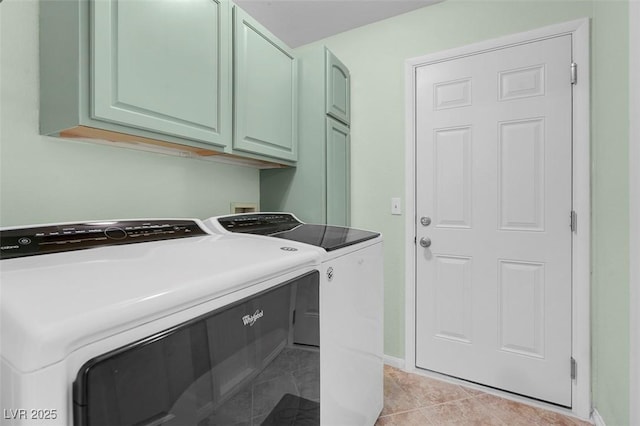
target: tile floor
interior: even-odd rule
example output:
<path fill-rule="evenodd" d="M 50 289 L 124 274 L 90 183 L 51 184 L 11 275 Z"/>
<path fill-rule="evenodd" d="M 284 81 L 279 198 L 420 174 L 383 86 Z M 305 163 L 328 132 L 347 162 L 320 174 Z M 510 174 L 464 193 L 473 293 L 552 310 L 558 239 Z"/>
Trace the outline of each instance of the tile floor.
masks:
<path fill-rule="evenodd" d="M 384 381 L 384 408 L 375 426 L 381 426 L 472 425 L 492 425 L 501 426 L 550 425 L 575 426 L 590 425 L 590 423 L 549 411 L 501 398 L 476 390 L 414 374 L 410 374 L 389 366 L 385 366 Z"/>

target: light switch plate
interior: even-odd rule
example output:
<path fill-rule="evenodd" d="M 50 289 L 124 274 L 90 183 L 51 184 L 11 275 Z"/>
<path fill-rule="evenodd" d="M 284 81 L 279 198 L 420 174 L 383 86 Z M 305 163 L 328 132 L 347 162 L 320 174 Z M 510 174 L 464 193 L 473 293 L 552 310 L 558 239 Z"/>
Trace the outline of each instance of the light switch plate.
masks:
<path fill-rule="evenodd" d="M 400 215 L 402 214 L 401 207 L 401 202 L 399 197 L 394 197 L 392 198 L 391 199 L 391 214 L 394 215 Z"/>

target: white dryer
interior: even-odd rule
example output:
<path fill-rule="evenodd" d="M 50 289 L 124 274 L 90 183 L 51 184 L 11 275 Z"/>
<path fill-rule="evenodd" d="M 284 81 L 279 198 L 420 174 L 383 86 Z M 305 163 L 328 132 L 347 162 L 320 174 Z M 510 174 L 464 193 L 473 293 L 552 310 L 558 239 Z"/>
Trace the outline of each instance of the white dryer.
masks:
<path fill-rule="evenodd" d="M 200 221 L 160 219 L 57 224 L 1 229 L 0 294 L 0 358 L 2 423 L 8 425 L 128 425 L 165 426 L 251 424 L 277 425 L 289 420 L 292 414 L 312 424 L 319 422 L 319 352 L 292 345 L 292 293 L 297 286 L 317 287 L 319 282 L 319 252 L 303 244 L 233 235 L 212 235 Z"/>
<path fill-rule="evenodd" d="M 383 409 L 383 313 L 384 309 L 383 268 L 383 239 L 379 233 L 351 228 L 303 223 L 290 213 L 250 213 L 246 214 L 215 217 L 203 221 L 211 230 L 220 234 L 252 234 L 258 240 L 270 239 L 289 243 L 296 242 L 315 247 L 322 255 L 319 293 L 315 298 L 307 292 L 296 298 L 296 321 L 294 328 L 295 342 L 302 344 L 319 344 L 321 369 L 321 424 L 329 426 L 338 425 L 373 425 Z M 320 329 L 319 340 L 306 330 L 314 328 L 307 325 L 313 323 L 314 313 Z"/>

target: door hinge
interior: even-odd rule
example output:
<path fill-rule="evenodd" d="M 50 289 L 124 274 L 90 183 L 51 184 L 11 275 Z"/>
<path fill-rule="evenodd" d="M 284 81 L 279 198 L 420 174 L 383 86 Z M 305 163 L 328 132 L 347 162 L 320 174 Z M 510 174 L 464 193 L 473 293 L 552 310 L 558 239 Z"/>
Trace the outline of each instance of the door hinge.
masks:
<path fill-rule="evenodd" d="M 577 363 L 576 361 L 572 356 L 570 360 L 571 364 L 571 379 L 574 380 L 576 379 L 577 375 Z"/>
<path fill-rule="evenodd" d="M 574 62 L 572 62 L 570 66 L 571 74 L 571 84 L 573 85 L 577 84 L 577 64 Z"/>
<path fill-rule="evenodd" d="M 293 311 L 292 324 L 295 324 L 296 322 L 296 310 L 294 309 Z"/>
<path fill-rule="evenodd" d="M 570 214 L 570 226 L 571 232 L 577 232 L 577 214 L 576 212 L 572 210 Z"/>
<path fill-rule="evenodd" d="M 417 244 L 417 238 L 418 237 L 414 236 L 414 245 Z"/>

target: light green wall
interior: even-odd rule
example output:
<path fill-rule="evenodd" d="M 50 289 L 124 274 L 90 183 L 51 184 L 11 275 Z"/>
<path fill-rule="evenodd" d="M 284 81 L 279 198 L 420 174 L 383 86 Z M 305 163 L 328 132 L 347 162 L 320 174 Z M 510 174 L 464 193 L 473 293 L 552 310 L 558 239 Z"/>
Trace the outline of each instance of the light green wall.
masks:
<path fill-rule="evenodd" d="M 38 2 L 34 0 L 5 0 L 0 5 L 1 46 L 0 73 L 1 100 L 0 143 L 0 226 L 94 219 L 148 217 L 194 217 L 205 218 L 212 215 L 230 213 L 230 202 L 259 202 L 259 173 L 256 169 L 105 146 L 82 142 L 73 142 L 38 135 L 39 88 L 38 77 Z"/>
<path fill-rule="evenodd" d="M 593 212 L 593 321 L 593 384 L 594 404 L 609 426 L 628 424 L 629 326 L 628 299 L 628 160 L 628 121 L 627 76 L 628 26 L 627 1 L 478 1 L 449 0 L 432 6 L 331 37 L 314 44 L 301 47 L 301 51 L 324 43 L 349 67 L 352 77 L 352 220 L 353 226 L 381 230 L 385 237 L 385 354 L 396 357 L 404 357 L 404 217 L 390 215 L 390 197 L 404 195 L 405 110 L 404 65 L 406 59 L 505 35 L 584 17 L 592 17 L 592 134 L 593 173 L 592 182 Z"/>
<path fill-rule="evenodd" d="M 593 230 L 592 245 L 593 280 L 592 285 L 592 320 L 593 392 L 594 404 L 608 426 L 629 424 L 629 349 L 630 324 L 629 306 L 629 230 L 628 143 L 629 139 L 628 52 L 628 3 L 616 1 L 599 1 L 594 3 L 593 13 L 592 58 L 592 160 L 593 164 L 592 187 Z"/>
<path fill-rule="evenodd" d="M 592 31 L 593 278 L 593 382 L 594 404 L 609 426 L 628 424 L 629 337 L 628 274 L 628 137 L 627 60 L 628 36 L 627 1 L 605 1 L 531 2 L 527 1 L 473 2 L 449 1 L 322 40 L 352 71 L 352 225 L 382 231 L 385 236 L 385 351 L 389 356 L 404 357 L 404 216 L 390 216 L 390 197 L 404 195 L 404 63 L 406 59 L 499 36 L 583 17 L 592 17 Z M 42 222 L 123 217 L 178 216 L 204 217 L 228 212 L 230 201 L 258 201 L 259 182 L 256 170 L 38 136 L 37 3 L 33 0 L 4 0 L 0 5 L 0 87 L 0 222 L 2 226 Z"/>

